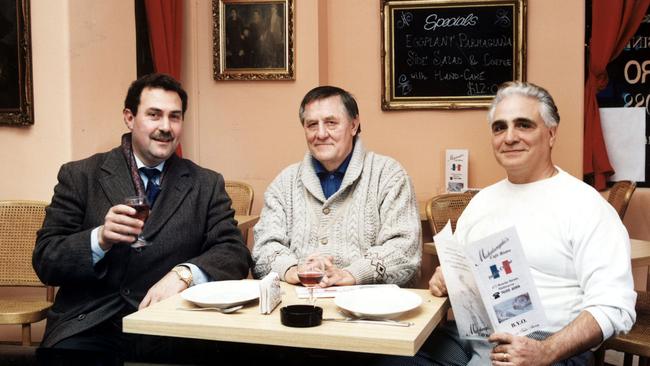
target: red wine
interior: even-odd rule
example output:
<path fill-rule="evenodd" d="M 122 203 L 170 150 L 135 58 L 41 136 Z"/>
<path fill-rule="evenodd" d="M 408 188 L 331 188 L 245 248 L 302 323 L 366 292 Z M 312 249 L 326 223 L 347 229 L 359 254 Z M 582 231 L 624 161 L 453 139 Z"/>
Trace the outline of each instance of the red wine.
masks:
<path fill-rule="evenodd" d="M 133 216 L 136 218 L 143 221 L 143 222 L 147 220 L 148 217 L 150 212 L 150 208 L 148 204 L 144 203 L 140 204 L 130 204 L 128 205 L 136 210 L 136 214 Z"/>
<path fill-rule="evenodd" d="M 300 281 L 303 285 L 307 287 L 311 287 L 316 285 L 320 283 L 324 275 L 322 272 L 313 271 L 310 271 L 306 272 L 298 273 L 298 277 Z"/>

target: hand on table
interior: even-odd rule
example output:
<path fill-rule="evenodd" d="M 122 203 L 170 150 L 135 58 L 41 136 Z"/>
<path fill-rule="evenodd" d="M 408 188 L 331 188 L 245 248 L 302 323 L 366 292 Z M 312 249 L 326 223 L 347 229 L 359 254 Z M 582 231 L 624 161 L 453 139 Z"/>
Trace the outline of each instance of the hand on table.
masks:
<path fill-rule="evenodd" d="M 161 301 L 178 293 L 187 288 L 187 284 L 174 272 L 168 272 L 163 278 L 150 288 L 140 304 L 138 308 L 142 309 Z"/>
<path fill-rule="evenodd" d="M 448 292 L 447 291 L 446 285 L 441 268 L 442 267 L 438 266 L 435 271 L 429 282 L 429 288 L 431 292 L 434 296 L 441 297 L 447 296 Z"/>
<path fill-rule="evenodd" d="M 333 262 L 333 258 L 330 256 L 323 256 L 322 259 L 324 264 L 325 270 L 325 275 L 318 286 L 323 288 L 336 285 L 339 286 L 354 285 L 356 284 L 356 280 L 351 273 L 347 271 L 336 266 Z"/>
<path fill-rule="evenodd" d="M 99 245 L 104 250 L 108 250 L 115 244 L 130 244 L 134 242 L 142 231 L 144 225 L 143 221 L 133 217 L 136 213 L 136 209 L 123 204 L 118 204 L 110 208 L 105 217 L 104 223 L 99 230 Z"/>

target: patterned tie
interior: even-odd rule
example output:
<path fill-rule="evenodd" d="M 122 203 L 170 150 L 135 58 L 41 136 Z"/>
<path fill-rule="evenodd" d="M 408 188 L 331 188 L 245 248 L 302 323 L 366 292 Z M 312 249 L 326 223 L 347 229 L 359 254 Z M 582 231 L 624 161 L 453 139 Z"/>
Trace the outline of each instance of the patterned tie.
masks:
<path fill-rule="evenodd" d="M 161 173 L 158 169 L 143 167 L 139 169 L 146 177 L 147 175 L 148 180 L 145 192 L 151 208 L 152 208 L 157 197 L 160 192 L 160 185 L 156 182 Z"/>

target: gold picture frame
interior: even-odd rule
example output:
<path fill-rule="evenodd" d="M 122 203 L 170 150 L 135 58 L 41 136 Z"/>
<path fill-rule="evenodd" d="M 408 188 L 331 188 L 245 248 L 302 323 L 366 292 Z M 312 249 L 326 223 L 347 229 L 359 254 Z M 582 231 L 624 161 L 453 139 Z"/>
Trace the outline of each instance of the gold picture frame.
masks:
<path fill-rule="evenodd" d="M 31 51 L 30 16 L 30 5 L 29 0 L 0 0 L 0 124 L 12 126 L 29 126 L 34 124 L 33 93 Z"/>
<path fill-rule="evenodd" d="M 382 40 L 382 110 L 428 109 L 460 109 L 488 107 L 500 83 L 512 80 L 525 80 L 526 45 L 526 0 L 381 0 Z"/>
<path fill-rule="evenodd" d="M 213 72 L 215 80 L 294 80 L 295 61 L 294 54 L 294 23 L 295 9 L 294 0 L 213 0 Z"/>

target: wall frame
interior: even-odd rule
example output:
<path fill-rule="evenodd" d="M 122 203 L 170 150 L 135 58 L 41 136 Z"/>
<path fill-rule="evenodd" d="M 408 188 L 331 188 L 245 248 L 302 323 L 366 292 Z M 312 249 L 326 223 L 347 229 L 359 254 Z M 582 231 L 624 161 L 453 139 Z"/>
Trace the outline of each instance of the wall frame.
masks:
<path fill-rule="evenodd" d="M 295 9 L 294 0 L 257 0 L 253 1 L 239 0 L 213 0 L 213 72 L 215 80 L 294 80 L 295 61 L 294 56 L 294 21 Z"/>
<path fill-rule="evenodd" d="M 0 125 L 27 126 L 34 124 L 31 48 L 30 19 L 30 7 L 29 0 L 0 0 Z"/>
<path fill-rule="evenodd" d="M 382 110 L 486 108 L 502 82 L 514 80 L 525 80 L 526 38 L 526 0 L 380 0 L 382 25 Z"/>

